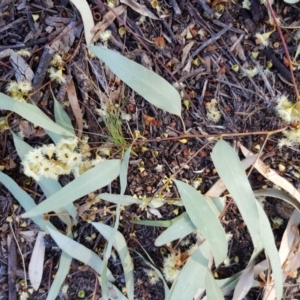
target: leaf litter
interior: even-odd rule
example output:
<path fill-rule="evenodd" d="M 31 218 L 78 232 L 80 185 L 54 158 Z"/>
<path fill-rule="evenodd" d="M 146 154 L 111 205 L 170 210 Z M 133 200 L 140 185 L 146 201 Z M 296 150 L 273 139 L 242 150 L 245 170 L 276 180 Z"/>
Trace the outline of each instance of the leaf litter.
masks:
<path fill-rule="evenodd" d="M 79 138 L 89 135 L 90 146 L 104 157 L 121 158 L 119 145 L 112 143 L 117 137 L 116 132 L 106 130 L 105 115 L 95 115 L 95 108 L 121 118 L 121 131 L 123 135 L 122 143 L 139 139 L 140 143 L 134 145 L 129 165 L 126 196 L 134 197 L 122 211 L 119 230 L 125 238 L 128 247 L 142 254 L 146 252 L 158 270 L 162 270 L 164 259 L 174 247 L 182 253 L 189 247 L 182 242 L 158 248 L 154 242 L 163 231 L 162 227 L 144 226 L 132 223 L 135 219 L 148 220 L 171 220 L 184 212 L 184 207 L 175 205 L 179 195 L 174 185 L 165 180 L 183 166 L 176 178 L 197 187 L 203 194 L 216 197 L 227 191 L 221 184 L 210 157 L 213 144 L 207 146 L 187 164 L 193 154 L 207 142 L 206 137 L 187 138 L 185 143 L 177 141 L 185 130 L 192 135 L 210 134 L 215 135 L 243 132 L 271 131 L 286 126 L 275 111 L 277 93 L 292 95 L 288 71 L 284 64 L 284 52 L 276 31 L 268 37 L 268 51 L 257 40 L 257 33 L 262 35 L 274 29 L 268 23 L 267 9 L 263 5 L 253 4 L 249 12 L 238 3 L 216 2 L 211 5 L 202 1 L 183 4 L 179 1 L 171 0 L 164 3 L 137 1 L 125 1 L 111 10 L 101 1 L 88 1 L 86 5 L 66 2 L 66 8 L 56 1 L 45 1 L 42 6 L 34 3 L 28 4 L 26 17 L 17 17 L 22 8 L 21 2 L 15 7 L 9 0 L 0 6 L 3 42 L 0 46 L 0 87 L 2 93 L 6 93 L 6 85 L 11 81 L 25 79 L 33 82 L 33 101 L 43 112 L 42 116 L 30 102 L 7 120 L 14 133 L 25 134 L 25 141 L 34 147 L 50 142 L 42 127 L 51 133 L 53 141 L 56 134 L 73 135 L 64 128 L 53 123 L 54 103 L 52 92 L 67 112 Z M 299 159 L 297 149 L 290 147 L 278 149 L 277 145 L 280 134 L 272 135 L 259 155 L 248 157 L 249 152 L 255 152 L 263 144 L 262 135 L 254 135 L 237 137 L 248 150 L 245 169 L 254 163 L 254 168 L 249 177 L 252 188 L 256 190 L 280 188 L 299 202 Z M 97 28 L 99 36 L 107 30 L 112 34 L 101 42 L 102 46 L 124 55 L 158 74 L 178 90 L 167 102 L 179 96 L 184 106 L 178 110 L 162 100 L 163 91 L 155 102 L 148 100 L 141 91 L 134 92 L 125 85 L 128 76 L 119 74 L 115 76 L 104 62 L 95 60 L 83 46 L 100 40 L 93 35 Z M 300 291 L 296 288 L 297 276 L 298 211 L 293 212 L 278 199 L 268 194 L 261 200 L 271 224 L 276 217 L 283 217 L 283 226 L 272 229 L 283 269 L 285 295 L 296 298 Z M 234 263 L 211 270 L 214 278 L 225 279 L 245 269 L 253 251 L 248 231 L 234 202 L 229 197 L 221 220 L 225 231 L 233 234 L 229 254 Z M 103 221 L 113 226 L 114 202 L 98 201 L 90 194 L 77 201 L 83 208 L 87 200 L 96 213 L 84 210 L 73 232 L 77 242 L 99 254 L 105 246 L 105 240 L 88 222 Z M 19 167 L 20 161 L 15 152 L 10 131 L 1 131 L 1 164 L 4 168 L 4 173 L 10 176 L 39 203 L 43 198 L 43 190 L 23 175 Z M 34 242 L 21 240 L 22 234 L 38 227 L 29 220 L 18 222 L 18 218 L 23 212 L 20 207 L 13 211 L 13 207 L 17 202 L 1 184 L 1 230 L 5 237 L 9 235 L 7 218 L 13 214 L 13 224 L 22 254 L 29 250 L 34 254 Z M 259 267 L 264 258 L 261 254 L 254 265 L 250 265 L 240 277 L 240 285 L 249 284 L 248 298 L 274 299 L 274 287 L 271 279 Z M 87 295 L 101 295 L 101 289 L 94 287 L 98 279 L 90 269 L 81 269 L 80 261 L 71 261 L 70 274 L 62 290 L 74 300 L 78 295 L 78 290 L 83 289 Z M 164 283 L 148 284 L 147 272 L 143 270 L 148 264 L 131 252 L 134 266 L 135 296 L 145 299 L 164 299 Z M 55 82 L 50 85 L 47 70 L 55 52 L 59 52 L 65 64 L 61 72 L 67 81 L 71 75 L 71 84 L 64 87 Z M 114 284 L 121 290 L 125 285 L 120 259 L 117 254 L 109 262 L 109 268 L 118 279 Z M 49 288 L 45 274 L 55 275 L 45 262 L 39 290 L 30 295 L 32 299 L 42 299 Z M 297 16 L 289 4 L 282 2 L 276 7 L 287 25 L 292 25 Z M 207 106 L 214 98 L 221 117 L 217 123 L 209 121 Z M 167 203 L 151 211 L 151 201 L 160 188 Z M 251 288 L 247 272 L 255 274 L 261 285 L 269 288 L 268 293 L 257 287 Z M 1 117 L 5 117 L 14 105 L 1 95 Z M 102 188 L 100 193 L 119 194 L 119 181 L 113 181 L 111 185 Z M 46 247 L 46 252 L 52 264 L 57 264 L 60 250 Z M 290 52 L 297 57 L 298 47 L 294 39 L 286 37 Z M 21 287 L 12 285 L 11 278 L 4 280 L 16 296 L 24 292 Z M 31 56 L 20 57 L 19 49 L 28 49 Z M 13 268 L 13 257 L 9 254 L 3 257 L 9 261 L 8 268 Z M 73 177 L 60 178 L 62 186 L 69 184 Z M 58 219 L 53 223 L 64 232 L 64 225 Z M 25 256 L 25 264 L 28 269 L 31 256 Z M 255 5 L 259 7 L 260 14 L 255 14 Z M 154 171 L 158 164 L 162 166 L 161 171 Z M 188 238 L 195 242 L 195 235 L 191 234 Z M 9 294 L 7 289 L 1 292 L 5 297 Z M 115 91 L 121 91 L 120 97 L 115 97 Z M 130 119 L 122 119 L 122 115 L 129 115 Z M 278 164 L 285 165 L 285 169 L 279 169 Z M 16 245 L 10 242 L 11 248 L 16 250 Z M 291 34 L 296 34 L 296 29 L 291 28 Z M 181 115 L 185 126 L 176 115 Z M 17 280 L 23 277 L 17 271 Z M 207 276 L 207 282 L 211 284 L 211 277 Z M 9 168 L 8 159 L 14 162 Z M 7 249 L 4 241 L 1 249 Z M 8 11 L 13 12 L 8 20 Z M 59 298 L 65 298 L 62 291 Z M 266 64 L 268 59 L 272 66 Z"/>

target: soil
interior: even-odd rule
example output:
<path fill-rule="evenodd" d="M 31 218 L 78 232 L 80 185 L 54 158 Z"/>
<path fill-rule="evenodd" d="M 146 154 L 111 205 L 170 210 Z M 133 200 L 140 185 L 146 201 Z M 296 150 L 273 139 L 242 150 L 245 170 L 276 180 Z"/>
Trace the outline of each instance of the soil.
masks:
<path fill-rule="evenodd" d="M 128 1 L 142 4 L 160 19 L 141 18 L 141 14 L 126 5 L 125 13 L 113 21 L 108 27 L 112 34 L 106 45 L 154 71 L 173 84 L 177 81 L 183 85 L 178 89 L 183 96 L 182 117 L 187 132 L 195 136 L 182 143 L 184 128 L 179 118 L 155 107 L 123 85 L 97 59 L 88 57 L 80 14 L 69 0 L 44 0 L 40 1 L 2 0 L 0 7 L 0 92 L 6 93 L 7 84 L 17 78 L 18 71 L 5 51 L 27 49 L 31 56 L 23 58 L 33 72 L 33 90 L 29 98 L 53 120 L 53 95 L 63 105 L 76 129 L 76 118 L 66 92 L 69 83 L 74 84 L 86 125 L 90 146 L 94 148 L 105 145 L 111 147 L 111 155 L 119 159 L 119 148 L 126 146 L 117 143 L 103 119 L 95 114 L 95 108 L 100 108 L 99 94 L 95 91 L 94 85 L 102 92 L 110 95 L 111 105 L 132 116 L 130 121 L 123 120 L 122 131 L 123 139 L 129 146 L 133 141 L 133 132 L 138 130 L 143 138 L 132 147 L 136 155 L 129 162 L 126 194 L 139 197 L 152 197 L 162 185 L 163 180 L 183 166 L 176 179 L 193 182 L 201 177 L 201 184 L 196 188 L 204 194 L 218 179 L 210 155 L 213 146 L 203 135 L 217 135 L 226 134 L 225 140 L 234 146 L 239 142 L 254 152 L 261 151 L 261 159 L 298 189 L 300 185 L 298 169 L 300 154 L 298 147 L 278 147 L 278 140 L 282 137 L 281 133 L 272 135 L 264 145 L 267 132 L 287 127 L 275 111 L 278 96 L 284 94 L 295 100 L 295 93 L 284 47 L 277 29 L 271 34 L 267 47 L 260 44 L 255 34 L 273 31 L 266 6 L 255 0 L 251 0 L 251 10 L 244 9 L 241 1 L 213 1 L 169 0 L 157 2 L 161 10 L 156 10 L 154 1 Z M 30 219 L 25 220 L 18 218 L 24 211 L 8 190 L 0 183 L 0 299 L 20 299 L 22 292 L 28 292 L 24 283 L 25 277 L 22 260 L 27 271 L 38 228 Z M 119 230 L 124 236 L 134 262 L 135 299 L 164 299 L 163 281 L 151 285 L 145 270 L 149 269 L 139 253 L 147 260 L 146 252 L 161 271 L 164 258 L 174 246 L 183 251 L 189 248 L 177 242 L 167 246 L 157 247 L 153 243 L 165 228 L 138 225 L 133 223 L 134 219 L 169 220 L 184 212 L 184 208 L 173 205 L 164 205 L 157 210 L 161 216 L 142 210 L 138 205 L 129 205 L 123 210 Z M 254 248 L 249 233 L 234 202 L 228 200 L 222 223 L 226 231 L 234 234 L 230 244 L 230 257 L 237 259 L 228 266 L 223 265 L 214 270 L 219 279 L 230 277 L 246 267 Z M 4 173 L 8 175 L 39 204 L 45 197 L 36 183 L 24 175 L 20 159 L 16 152 L 10 130 L 0 130 L 0 162 Z M 84 298 L 101 299 L 101 294 L 97 274 L 80 262 L 73 259 L 69 273 L 65 281 L 66 293 L 61 292 L 56 299 L 80 299 L 79 294 L 84 291 Z M 298 41 L 295 37 L 299 23 L 300 4 L 290 4 L 277 0 L 272 7 L 281 21 L 283 34 L 290 56 L 295 57 Z M 49 235 L 44 238 L 46 248 L 42 281 L 37 291 L 29 290 L 29 299 L 45 299 L 55 276 L 61 251 Z M 37 128 L 14 113 L 8 117 L 9 128 L 16 133 L 21 130 L 25 141 L 34 148 L 51 142 L 41 127 Z M 83 217 L 78 217 L 78 223 L 72 229 L 76 241 L 96 252 L 105 246 L 106 241 Z M 292 210 L 291 206 L 278 199 L 267 197 L 263 206 L 270 220 L 280 216 L 284 223 L 273 231 L 278 248 Z M 67 75 L 67 83 L 62 85 L 50 80 L 48 70 L 52 52 L 60 52 L 65 63 L 63 72 Z M 117 257 L 109 261 L 109 268 L 116 279 L 116 286 L 122 291 L 125 281 L 120 261 Z M 285 299 L 300 299 L 300 290 L 297 278 L 288 278 L 284 285 Z M 88 0 L 96 24 L 109 10 L 108 6 L 100 0 Z M 248 178 L 254 190 L 273 185 L 254 169 Z M 207 117 L 207 104 L 216 98 L 221 117 L 216 124 Z M 114 225 L 114 214 L 98 213 L 93 221 Z M 262 288 L 252 288 L 244 299 L 262 299 Z M 115 180 L 112 185 L 94 193 L 107 192 L 120 193 L 119 181 Z M 169 191 L 165 191 L 165 197 L 176 200 L 180 196 L 173 185 Z M 106 207 L 116 208 L 110 203 L 102 201 L 94 206 L 101 212 Z M 250 70 L 258 67 L 260 73 L 253 77 L 243 74 L 242 69 Z M 65 227 L 57 217 L 50 220 L 64 233 Z M 72 180 L 72 175 L 59 178 L 63 186 Z M 294 76 L 298 87 L 300 73 L 295 65 Z M 86 202 L 86 197 L 75 202 L 78 207 Z M 277 170 L 280 163 L 287 167 L 284 171 Z M 9 113 L 2 109 L 0 116 L 5 117 Z M 25 238 L 23 233 L 27 231 L 34 234 Z M 161 165 L 163 170 L 159 173 L 155 168 Z M 273 65 L 265 72 L 268 61 Z M 189 239 L 195 241 L 195 235 L 190 235 Z M 125 29 L 125 34 L 120 34 L 120 28 Z M 200 154 L 191 158 L 202 147 Z M 262 253 L 258 261 L 265 258 Z M 184 48 L 190 43 L 191 49 Z"/>

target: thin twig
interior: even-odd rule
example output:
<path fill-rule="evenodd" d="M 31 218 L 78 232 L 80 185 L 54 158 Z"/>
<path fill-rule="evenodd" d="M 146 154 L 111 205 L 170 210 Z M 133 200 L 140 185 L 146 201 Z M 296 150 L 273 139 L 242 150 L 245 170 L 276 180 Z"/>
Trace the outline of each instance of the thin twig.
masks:
<path fill-rule="evenodd" d="M 11 222 L 9 222 L 9 225 L 13 236 L 18 249 L 20 253 L 21 258 L 24 272 L 24 283 L 27 290 L 27 278 L 25 264 L 24 257 L 23 255 L 17 239 L 14 232 Z"/>
<path fill-rule="evenodd" d="M 220 31 L 212 37 L 201 44 L 201 46 L 194 51 L 191 56 L 194 58 L 198 53 L 210 44 L 218 39 L 226 32 L 232 27 L 232 24 L 229 24 Z"/>
<path fill-rule="evenodd" d="M 268 8 L 271 13 L 274 23 L 276 26 L 281 40 L 284 48 L 287 59 L 288 59 L 292 82 L 294 87 L 297 102 L 300 101 L 299 94 L 299 93 L 295 79 L 294 75 L 292 62 L 290 56 L 286 43 L 281 30 L 280 26 L 277 21 L 275 13 L 271 5 L 269 0 L 266 0 L 266 1 Z"/>

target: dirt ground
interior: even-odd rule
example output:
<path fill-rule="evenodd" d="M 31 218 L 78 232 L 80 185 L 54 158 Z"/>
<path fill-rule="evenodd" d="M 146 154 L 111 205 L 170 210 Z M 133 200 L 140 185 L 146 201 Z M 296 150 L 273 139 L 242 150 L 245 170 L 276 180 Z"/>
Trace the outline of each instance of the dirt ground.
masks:
<path fill-rule="evenodd" d="M 226 134 L 226 140 L 233 145 L 240 142 L 253 152 L 261 151 L 261 159 L 298 189 L 300 185 L 299 167 L 299 147 L 277 147 L 282 133 L 272 135 L 264 145 L 266 135 L 256 133 L 284 129 L 286 125 L 276 113 L 275 107 L 279 96 L 285 94 L 294 102 L 295 93 L 285 51 L 278 30 L 270 24 L 267 8 L 257 0 L 252 0 L 250 10 L 244 8 L 245 3 L 241 1 L 216 0 L 208 1 L 175 0 L 155 1 L 140 0 L 135 2 L 145 5 L 147 11 L 160 18 L 156 19 L 145 17 L 125 3 L 125 10 L 107 27 L 112 36 L 106 41 L 98 39 L 97 43 L 103 44 L 154 71 L 173 84 L 178 81 L 177 87 L 183 97 L 182 116 L 187 132 L 194 135 L 208 134 L 215 135 Z M 143 143 L 134 146 L 135 155 L 129 164 L 126 194 L 147 197 L 153 196 L 166 176 L 172 175 L 172 170 L 185 165 L 192 155 L 207 143 L 206 137 L 189 138 L 185 144 L 179 141 L 184 129 L 179 118 L 155 107 L 123 85 L 95 58 L 90 59 L 86 47 L 80 14 L 68 0 L 1 0 L 0 8 L 0 91 L 7 94 L 7 84 L 23 72 L 5 51 L 27 49 L 31 55 L 22 57 L 33 72 L 33 90 L 29 97 L 53 120 L 53 95 L 63 105 L 76 128 L 76 114 L 69 103 L 67 89 L 70 82 L 74 84 L 80 108 L 84 117 L 84 130 L 88 136 L 90 146 L 96 148 L 102 145 L 109 145 L 116 154 L 124 142 L 130 144 L 133 140 L 132 132 L 138 130 L 144 138 Z M 23 211 L 9 191 L 0 183 L 0 299 L 19 299 L 23 291 L 27 292 L 24 283 L 23 259 L 27 271 L 38 228 L 29 218 L 26 222 L 18 217 Z M 131 205 L 122 210 L 120 230 L 125 238 L 134 262 L 135 299 L 164 299 L 163 283 L 151 284 L 145 271 L 147 265 L 135 252 L 142 254 L 146 251 L 158 269 L 162 268 L 164 255 L 171 249 L 167 247 L 156 247 L 153 243 L 164 229 L 133 224 L 135 219 L 169 220 L 184 212 L 184 208 L 166 204 L 158 209 L 160 216 L 146 212 L 136 205 Z M 222 223 L 226 231 L 233 233 L 230 249 L 230 257 L 239 257 L 235 263 L 215 269 L 219 279 L 229 277 L 245 268 L 253 250 L 251 238 L 234 202 L 228 202 Z M 5 172 L 38 203 L 45 198 L 39 186 L 24 174 L 10 132 L 1 128 L 0 137 L 0 164 Z M 95 273 L 74 259 L 64 285 L 69 288 L 66 293 L 61 292 L 57 299 L 80 299 L 79 292 L 84 290 L 86 299 L 100 299 L 101 293 Z M 204 193 L 218 180 L 210 155 L 213 146 L 209 144 L 177 175 L 177 179 L 192 182 L 201 178 L 197 189 Z M 296 36 L 299 24 L 300 6 L 277 0 L 272 7 L 281 21 L 283 36 L 291 57 L 295 56 L 299 40 Z M 93 111 L 99 107 L 99 99 L 93 85 L 110 95 L 111 104 L 132 118 L 122 121 L 121 141 L 111 133 L 109 125 Z M 61 251 L 48 235 L 45 239 L 46 251 L 42 282 L 38 291 L 30 291 L 28 299 L 45 299 L 55 275 Z M 9 128 L 14 132 L 21 132 L 26 142 L 34 147 L 52 142 L 42 128 L 37 128 L 16 114 L 9 116 Z M 292 207 L 277 199 L 268 196 L 263 206 L 270 220 L 279 217 L 283 220 L 283 224 L 273 230 L 278 247 L 292 211 Z M 87 222 L 79 216 L 77 225 L 72 228 L 76 241 L 93 250 L 104 247 L 105 239 Z M 64 85 L 50 80 L 48 69 L 54 53 L 60 53 L 64 62 L 63 72 L 67 76 Z M 99 0 L 88 0 L 96 24 L 110 11 L 106 2 Z M 285 299 L 300 299 L 300 289 L 297 277 L 287 279 L 284 285 Z M 122 290 L 125 281 L 120 261 L 117 257 L 108 264 L 117 281 L 116 285 Z M 254 169 L 249 178 L 254 190 L 273 185 Z M 207 105 L 215 98 L 221 116 L 216 123 L 208 117 Z M 94 220 L 113 225 L 113 214 L 98 214 Z M 254 287 L 244 299 L 261 299 L 262 289 Z M 100 191 L 120 193 L 119 182 L 115 180 L 110 186 Z M 265 47 L 255 35 L 273 31 Z M 174 185 L 165 196 L 171 200 L 179 197 Z M 61 184 L 65 185 L 72 180 L 72 176 L 65 176 L 60 179 Z M 294 74 L 297 87 L 300 73 L 295 65 Z M 63 224 L 54 218 L 53 223 L 63 231 Z M 100 210 L 111 204 L 102 202 L 97 205 Z M 0 117 L 8 116 L 8 112 L 1 110 Z M 86 199 L 80 199 L 76 203 L 81 206 Z M 178 245 L 180 249 L 185 250 L 185 245 Z M 257 71 L 258 75 L 252 76 L 253 70 Z M 122 5 L 115 1 L 115 7 Z M 238 132 L 246 135 L 236 136 Z"/>

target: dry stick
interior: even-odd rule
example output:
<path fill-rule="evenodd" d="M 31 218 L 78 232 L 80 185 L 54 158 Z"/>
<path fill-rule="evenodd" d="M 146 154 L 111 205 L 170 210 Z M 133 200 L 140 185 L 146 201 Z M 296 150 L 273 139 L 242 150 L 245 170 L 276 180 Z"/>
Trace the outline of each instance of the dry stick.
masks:
<path fill-rule="evenodd" d="M 24 279 L 25 283 L 24 281 L 25 288 L 27 288 L 27 279 L 25 263 L 23 254 L 22 253 L 20 246 L 18 242 L 12 226 L 12 224 L 13 223 L 9 222 L 9 225 L 15 242 L 20 253 L 21 258 L 24 272 Z"/>
<path fill-rule="evenodd" d="M 172 5 L 172 7 L 176 15 L 181 15 L 182 13 L 180 7 L 178 5 L 176 0 L 170 0 L 170 1 Z"/>
<path fill-rule="evenodd" d="M 291 77 L 295 92 L 296 96 L 297 102 L 300 101 L 299 94 L 299 93 L 295 79 L 293 69 L 292 63 L 288 49 L 279 24 L 278 24 L 274 10 L 273 10 L 269 0 L 266 0 L 267 5 L 269 10 L 271 13 L 272 17 L 277 29 L 281 40 L 284 48 L 285 53 L 289 63 L 290 73 L 291 71 Z"/>
<path fill-rule="evenodd" d="M 223 138 L 237 136 L 258 135 L 271 135 L 282 132 L 282 131 L 286 130 L 286 127 L 283 128 L 271 131 L 257 131 L 253 132 L 235 133 L 231 133 L 211 134 L 183 134 L 179 136 L 175 137 L 164 138 L 158 139 L 148 139 L 141 141 L 135 142 L 133 143 L 134 145 L 139 144 L 143 144 L 151 142 L 158 142 L 175 140 L 185 138 Z"/>
<path fill-rule="evenodd" d="M 12 28 L 15 28 L 16 25 L 23 22 L 24 20 L 25 22 L 25 18 L 22 17 L 12 22 L 7 25 L 2 27 L 1 29 L 0 27 L 0 33 L 8 30 Z"/>
<path fill-rule="evenodd" d="M 8 285 L 9 299 L 12 300 L 17 300 L 16 280 L 17 261 L 16 244 L 14 238 L 13 239 L 11 235 L 8 235 L 7 239 L 8 255 Z"/>
<path fill-rule="evenodd" d="M 206 41 L 201 44 L 201 46 L 194 51 L 191 56 L 194 58 L 197 54 L 211 43 L 217 40 L 218 39 L 226 32 L 232 27 L 232 24 L 229 24 L 220 31 L 212 37 Z"/>
<path fill-rule="evenodd" d="M 55 52 L 49 45 L 46 45 L 45 47 L 42 55 L 37 69 L 33 80 L 33 89 L 36 90 L 40 88 L 46 76 L 48 68 Z M 38 102 L 40 98 L 40 94 L 39 93 L 35 93 L 31 98 L 31 99 L 34 103 Z"/>

